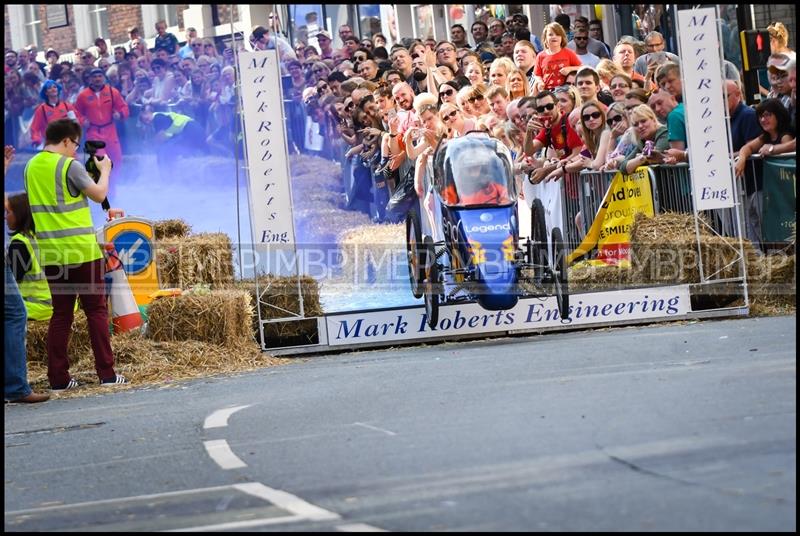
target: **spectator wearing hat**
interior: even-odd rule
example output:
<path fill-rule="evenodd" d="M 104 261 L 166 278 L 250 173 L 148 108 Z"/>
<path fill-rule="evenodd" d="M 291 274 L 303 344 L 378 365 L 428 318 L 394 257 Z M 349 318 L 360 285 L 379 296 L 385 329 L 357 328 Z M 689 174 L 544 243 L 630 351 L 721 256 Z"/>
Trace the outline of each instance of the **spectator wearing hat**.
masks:
<path fill-rule="evenodd" d="M 54 121 L 67 118 L 72 119 L 80 123 L 84 120 L 72 104 L 62 100 L 63 89 L 60 83 L 48 79 L 43 85 L 40 92 L 40 96 L 43 102 L 38 106 L 34 112 L 30 127 L 31 139 L 31 143 L 34 147 L 38 147 L 45 139 L 45 132 L 48 124 Z"/>
<path fill-rule="evenodd" d="M 791 97 L 792 89 L 789 81 L 790 73 L 796 71 L 796 64 L 794 59 L 788 55 L 783 53 L 771 54 L 767 62 L 767 69 L 770 86 L 770 90 L 767 97 L 778 99 L 787 109 L 793 117 L 794 114 L 794 108 Z"/>
<path fill-rule="evenodd" d="M 94 68 L 89 73 L 89 85 L 79 93 L 75 106 L 76 111 L 83 117 L 84 132 L 86 140 L 98 140 L 106 142 L 106 148 L 98 150 L 98 154 L 107 154 L 114 165 L 114 171 L 118 172 L 122 162 L 122 152 L 116 127 L 114 121 L 127 120 L 130 112 L 126 102 L 118 91 L 106 83 L 106 77 L 101 68 Z"/>
<path fill-rule="evenodd" d="M 59 57 L 59 53 L 53 48 L 48 48 L 45 54 L 46 63 L 44 71 L 46 76 L 50 77 L 53 67 L 53 66 L 58 64 Z"/>
<path fill-rule="evenodd" d="M 155 39 L 154 48 L 157 52 L 160 48 L 166 50 L 169 55 L 176 54 L 180 48 L 177 37 L 173 34 L 166 31 L 167 27 L 166 21 L 162 20 L 155 23 L 155 28 L 157 32 L 157 35 Z"/>
<path fill-rule="evenodd" d="M 319 46 L 320 57 L 323 59 L 333 59 L 334 51 L 332 47 L 332 39 L 330 33 L 324 30 L 318 32 L 316 36 L 317 42 Z"/>

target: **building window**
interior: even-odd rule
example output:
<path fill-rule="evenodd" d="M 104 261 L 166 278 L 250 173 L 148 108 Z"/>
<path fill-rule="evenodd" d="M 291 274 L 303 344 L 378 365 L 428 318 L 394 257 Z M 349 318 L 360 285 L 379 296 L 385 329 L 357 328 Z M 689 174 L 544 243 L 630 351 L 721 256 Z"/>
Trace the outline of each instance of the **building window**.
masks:
<path fill-rule="evenodd" d="M 39 18 L 39 5 L 36 4 L 32 5 L 24 5 L 24 26 L 25 30 L 24 34 L 25 46 L 32 44 L 39 47 L 41 40 L 41 21 Z"/>
<path fill-rule="evenodd" d="M 358 10 L 360 33 L 361 37 L 371 37 L 376 33 L 381 32 L 381 27 L 380 4 L 370 4 L 368 5 L 359 5 Z"/>
<path fill-rule="evenodd" d="M 93 37 L 102 37 L 109 38 L 107 9 L 106 5 L 88 5 L 89 21 L 89 26 Z"/>
<path fill-rule="evenodd" d="M 178 26 L 177 5 L 157 5 L 157 20 L 159 21 L 163 20 L 166 21 L 168 27 L 174 27 Z"/>

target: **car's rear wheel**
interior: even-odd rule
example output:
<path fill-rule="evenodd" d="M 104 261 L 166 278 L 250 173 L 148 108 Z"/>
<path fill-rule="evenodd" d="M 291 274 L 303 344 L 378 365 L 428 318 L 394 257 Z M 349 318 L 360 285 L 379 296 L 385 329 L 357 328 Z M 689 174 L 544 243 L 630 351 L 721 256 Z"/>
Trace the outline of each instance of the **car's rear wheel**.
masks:
<path fill-rule="evenodd" d="M 567 247 L 564 241 L 561 230 L 557 227 L 552 230 L 552 246 L 553 294 L 555 295 L 560 316 L 563 319 L 569 319 L 569 295 L 568 284 L 567 261 Z"/>
<path fill-rule="evenodd" d="M 528 262 L 534 266 L 534 276 L 537 281 L 541 281 L 544 268 L 548 264 L 547 257 L 547 242 L 545 218 L 544 208 L 541 200 L 537 198 L 533 201 L 531 209 L 531 231 L 528 243 Z"/>
<path fill-rule="evenodd" d="M 424 295 L 425 309 L 428 325 L 432 328 L 436 328 L 438 321 L 440 298 L 441 286 L 439 281 L 440 273 L 439 265 L 436 258 L 433 241 L 431 237 L 426 236 L 424 239 L 424 245 L 426 260 L 425 270 L 426 274 L 424 285 Z"/>
<path fill-rule="evenodd" d="M 423 280 L 425 276 L 425 269 L 426 261 L 425 249 L 422 242 L 420 219 L 416 210 L 412 209 L 406 214 L 406 235 L 407 255 L 410 285 L 412 293 L 415 298 L 419 298 L 423 296 Z"/>

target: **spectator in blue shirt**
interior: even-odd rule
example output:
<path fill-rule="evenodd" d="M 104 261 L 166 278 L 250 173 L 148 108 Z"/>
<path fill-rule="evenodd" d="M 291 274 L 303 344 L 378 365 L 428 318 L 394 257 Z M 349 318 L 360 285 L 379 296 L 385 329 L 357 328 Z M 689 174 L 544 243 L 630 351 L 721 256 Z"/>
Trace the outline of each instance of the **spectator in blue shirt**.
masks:
<path fill-rule="evenodd" d="M 158 34 L 155 39 L 155 45 L 154 47 L 155 51 L 162 49 L 166 50 L 170 55 L 179 53 L 179 43 L 174 34 L 166 32 L 167 26 L 167 22 L 163 20 L 156 23 L 155 28 Z"/>

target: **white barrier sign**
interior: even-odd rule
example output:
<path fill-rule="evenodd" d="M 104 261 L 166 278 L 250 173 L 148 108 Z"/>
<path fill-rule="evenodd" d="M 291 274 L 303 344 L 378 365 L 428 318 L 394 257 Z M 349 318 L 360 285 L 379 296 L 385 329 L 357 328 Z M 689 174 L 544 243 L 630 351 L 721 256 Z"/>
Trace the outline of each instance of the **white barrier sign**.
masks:
<path fill-rule="evenodd" d="M 678 31 L 682 61 L 681 70 L 683 78 L 683 96 L 688 144 L 689 158 L 696 211 L 734 207 L 733 173 L 725 116 L 726 104 L 723 93 L 723 81 L 715 8 L 678 10 Z"/>
<path fill-rule="evenodd" d="M 281 91 L 281 73 L 276 49 L 251 52 L 240 52 L 239 57 L 241 83 L 242 111 L 249 169 L 250 211 L 255 247 L 271 249 L 275 247 L 293 248 L 295 243 L 286 138 Z"/>
<path fill-rule="evenodd" d="M 438 326 L 433 330 L 428 325 L 424 307 L 326 316 L 328 342 L 329 346 L 347 346 L 356 344 L 395 341 L 474 334 L 483 334 L 561 326 L 602 325 L 641 319 L 680 318 L 692 312 L 688 285 L 672 287 L 664 287 L 581 294 L 570 296 L 571 319 L 562 321 L 559 316 L 555 298 L 520 300 L 514 308 L 503 311 L 488 311 L 475 303 L 440 307 Z"/>

